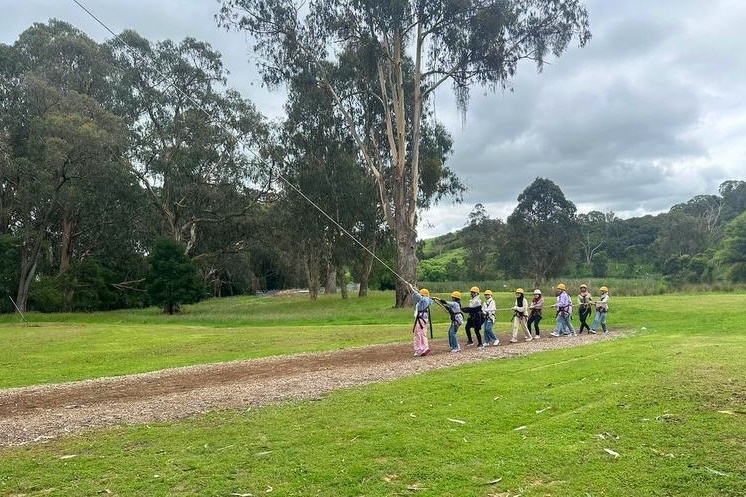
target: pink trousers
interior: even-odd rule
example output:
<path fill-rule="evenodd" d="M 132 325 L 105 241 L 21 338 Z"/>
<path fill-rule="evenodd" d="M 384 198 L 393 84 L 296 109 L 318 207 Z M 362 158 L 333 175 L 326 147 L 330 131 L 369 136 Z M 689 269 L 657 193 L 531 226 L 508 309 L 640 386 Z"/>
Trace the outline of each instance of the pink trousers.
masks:
<path fill-rule="evenodd" d="M 413 331 L 413 342 L 414 354 L 418 356 L 425 352 L 425 351 L 429 350 L 429 346 L 427 337 L 426 332 L 426 323 L 420 320 L 417 320 Z"/>

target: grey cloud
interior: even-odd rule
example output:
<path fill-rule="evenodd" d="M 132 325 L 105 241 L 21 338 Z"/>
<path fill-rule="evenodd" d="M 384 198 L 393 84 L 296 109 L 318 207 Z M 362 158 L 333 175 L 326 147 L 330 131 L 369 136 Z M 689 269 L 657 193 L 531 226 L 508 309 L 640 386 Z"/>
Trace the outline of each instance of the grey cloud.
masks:
<path fill-rule="evenodd" d="M 746 97 L 742 79 L 746 71 L 746 38 L 742 21 L 746 16 L 746 3 L 735 0 L 625 1 L 587 0 L 593 38 L 585 48 L 572 47 L 538 74 L 532 64 L 522 64 L 510 91 L 491 92 L 475 87 L 464 122 L 448 87 L 438 91 L 434 115 L 448 127 L 454 139 L 454 153 L 448 165 L 470 188 L 463 205 L 454 206 L 448 201 L 424 215 L 433 224 L 421 233 L 437 234 L 462 227 L 474 205 L 482 202 L 491 216 L 505 219 L 515 206 L 517 197 L 537 176 L 551 178 L 582 210 L 612 210 L 622 216 L 661 212 L 700 193 L 717 193 L 718 184 L 727 179 L 743 179 L 746 129 Z M 284 98 L 282 92 L 270 93 L 263 88 L 246 35 L 218 29 L 213 19 L 218 2 L 198 0 L 143 1 L 89 0 L 86 5 L 117 32 L 130 27 L 151 40 L 194 38 L 207 40 L 224 55 L 224 65 L 230 72 L 229 84 L 254 101 L 265 115 L 280 117 Z M 72 23 L 99 41 L 110 36 L 74 4 L 52 0 L 0 0 L 0 7 L 14 15 L 0 17 L 0 42 L 11 43 L 32 23 L 56 17 Z"/>

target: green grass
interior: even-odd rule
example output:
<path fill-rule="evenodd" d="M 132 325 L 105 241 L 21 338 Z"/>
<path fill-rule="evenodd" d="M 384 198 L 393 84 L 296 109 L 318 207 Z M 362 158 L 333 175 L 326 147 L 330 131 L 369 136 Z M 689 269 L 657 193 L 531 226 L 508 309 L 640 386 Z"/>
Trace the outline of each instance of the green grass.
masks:
<path fill-rule="evenodd" d="M 402 495 L 435 496 L 746 496 L 746 299 L 743 295 L 707 294 L 612 299 L 609 326 L 630 330 L 629 337 L 573 349 L 565 349 L 435 371 L 397 381 L 334 392 L 315 402 L 293 402 L 257 409 L 217 412 L 183 421 L 93 431 L 46 444 L 0 450 L 0 495 L 57 495 L 184 496 L 188 495 L 379 496 Z M 119 326 L 126 328 L 134 351 L 151 336 L 167 334 L 140 362 L 155 369 L 166 360 L 158 347 L 168 343 L 184 349 L 182 360 L 193 363 L 200 357 L 240 355 L 234 340 L 220 338 L 235 331 L 226 320 L 218 320 L 220 302 L 205 303 L 204 312 L 216 316 L 199 318 L 200 306 L 189 307 L 188 320 L 201 323 L 201 336 L 178 332 L 178 325 L 157 326 L 138 324 L 139 314 L 112 316 L 58 316 L 63 322 L 35 327 L 0 325 L 0 344 L 3 350 L 31 333 L 28 353 L 50 335 L 40 360 L 63 348 L 58 360 L 72 370 L 82 357 L 70 355 L 73 349 L 102 347 Z M 358 307 L 334 299 L 322 302 L 325 312 L 308 310 L 314 320 L 327 313 L 326 329 L 268 326 L 255 330 L 258 335 L 281 333 L 271 345 L 261 340 L 242 350 L 270 356 L 280 343 L 291 344 L 300 333 L 317 338 L 319 349 L 355 345 L 386 334 L 388 340 L 409 341 L 410 310 L 391 311 L 389 295 L 362 301 L 351 299 Z M 256 299 L 252 320 L 277 310 L 273 301 Z M 353 334 L 346 320 L 368 315 L 377 324 L 359 325 Z M 22 361 L 2 352 L 3 377 Z M 244 339 L 254 329 L 245 323 L 235 327 Z M 105 370 L 101 358 L 90 361 L 93 369 Z M 352 333 L 348 343 L 334 342 L 345 333 Z M 239 309 L 225 313 L 245 320 Z M 302 300 L 284 300 L 291 307 Z"/>

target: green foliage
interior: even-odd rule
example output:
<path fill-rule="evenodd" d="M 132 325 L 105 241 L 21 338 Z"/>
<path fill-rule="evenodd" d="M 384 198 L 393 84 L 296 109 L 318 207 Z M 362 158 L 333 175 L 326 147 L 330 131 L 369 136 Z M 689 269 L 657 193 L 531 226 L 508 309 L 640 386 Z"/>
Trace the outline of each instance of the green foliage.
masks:
<path fill-rule="evenodd" d="M 205 296 L 205 291 L 197 267 L 185 256 L 182 245 L 169 239 L 160 239 L 156 244 L 152 254 L 149 259 L 150 263 L 150 270 L 148 278 L 147 290 L 152 303 L 163 306 L 164 312 L 171 314 L 178 311 L 181 304 L 187 304 L 197 302 Z"/>
<path fill-rule="evenodd" d="M 29 296 L 28 307 L 37 311 L 46 313 L 59 312 L 65 310 L 64 292 L 58 278 L 49 276 L 45 276 L 40 278 L 32 285 Z"/>
<path fill-rule="evenodd" d="M 613 212 L 593 211 L 576 215 L 580 230 L 564 243 L 571 248 L 567 264 L 561 272 L 566 278 L 611 278 L 636 281 L 661 278 L 660 288 L 633 291 L 657 292 L 694 288 L 708 290 L 733 286 L 746 278 L 746 263 L 739 262 L 739 255 L 745 253 L 738 236 L 739 223 L 726 224 L 729 214 L 746 204 L 746 181 L 726 181 L 720 187 L 722 198 L 711 195 L 696 196 L 691 201 L 673 206 L 669 213 L 628 219 L 617 218 Z M 517 243 L 511 239 L 510 225 L 506 231 L 495 230 L 496 236 L 488 242 L 488 246 L 473 250 L 472 258 L 455 278 L 451 276 L 446 279 L 461 279 L 466 275 L 476 280 L 492 280 L 503 277 L 514 278 L 524 273 L 522 262 L 533 245 L 527 240 Z M 431 279 L 443 282 L 442 271 L 430 271 L 431 265 L 441 269 L 429 259 L 446 250 L 462 247 L 467 250 L 489 237 L 478 239 L 472 227 L 485 220 L 492 221 L 484 209 L 476 209 L 469 216 L 469 225 L 461 230 L 420 242 L 419 258 L 421 266 L 426 267 L 426 274 L 438 275 Z M 482 272 L 477 271 L 481 266 L 479 255 L 491 251 L 497 255 L 499 265 Z M 551 231 L 537 235 L 538 243 L 549 243 Z M 552 252 L 539 251 L 547 258 L 552 258 Z"/>
<path fill-rule="evenodd" d="M 576 216 L 576 207 L 571 201 L 567 200 L 559 187 L 549 179 L 537 178 L 518 196 L 518 204 L 507 220 L 508 234 L 507 248 L 510 254 L 505 257 L 504 266 L 515 268 L 516 276 L 529 276 L 537 283 L 542 283 L 549 277 L 560 275 L 568 263 L 571 255 L 572 242 L 576 239 L 578 227 Z"/>
<path fill-rule="evenodd" d="M 467 269 L 466 262 L 466 249 L 461 248 L 442 253 L 439 256 L 424 260 L 420 264 L 418 272 L 421 281 L 445 281 L 459 278 L 465 274 Z"/>
<path fill-rule="evenodd" d="M 95 310 L 108 310 L 122 307 L 122 292 L 117 292 L 111 284 L 115 282 L 115 273 L 104 266 L 99 262 L 93 259 L 85 259 L 79 263 L 75 264 L 66 275 L 68 282 L 67 286 L 73 291 L 72 310 L 80 310 L 89 312 Z"/>
<path fill-rule="evenodd" d="M 725 236 L 715 256 L 715 260 L 719 263 L 727 279 L 733 282 L 742 282 L 746 281 L 746 211 L 734 219 L 727 227 Z"/>
<path fill-rule="evenodd" d="M 14 297 L 18 287 L 18 271 L 20 267 L 20 252 L 18 248 L 19 240 L 11 235 L 0 235 L 0 313 L 11 312 L 16 312 L 13 304 L 9 297 Z"/>
<path fill-rule="evenodd" d="M 607 276 L 608 272 L 608 258 L 605 252 L 597 252 L 592 261 L 592 268 L 591 272 L 592 276 L 599 278 Z"/>

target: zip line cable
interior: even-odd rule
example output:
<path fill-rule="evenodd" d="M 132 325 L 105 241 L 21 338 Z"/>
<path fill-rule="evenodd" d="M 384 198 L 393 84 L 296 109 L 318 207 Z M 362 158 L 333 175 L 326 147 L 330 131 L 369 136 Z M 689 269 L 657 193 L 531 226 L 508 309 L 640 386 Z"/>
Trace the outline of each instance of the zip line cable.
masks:
<path fill-rule="evenodd" d="M 269 165 L 269 167 L 277 177 L 281 179 L 284 183 L 318 211 L 346 235 L 400 280 L 409 285 L 410 283 L 396 271 L 387 264 L 333 218 L 289 180 L 282 175 L 274 166 Z M 119 43 L 124 46 L 135 63 L 138 58 L 162 78 L 158 84 L 165 82 L 170 78 L 144 57 L 138 57 L 133 48 L 87 8 L 78 0 L 71 0 L 107 31 Z M 211 120 L 230 134 L 234 133 L 221 120 L 216 118 L 197 101 L 193 97 L 177 86 L 175 82 L 170 82 L 167 88 L 173 88 L 181 95 L 191 102 Z M 246 147 L 249 152 L 266 165 L 266 161 L 250 148 Z M 239 142 L 243 140 L 239 135 L 238 138 Z"/>

